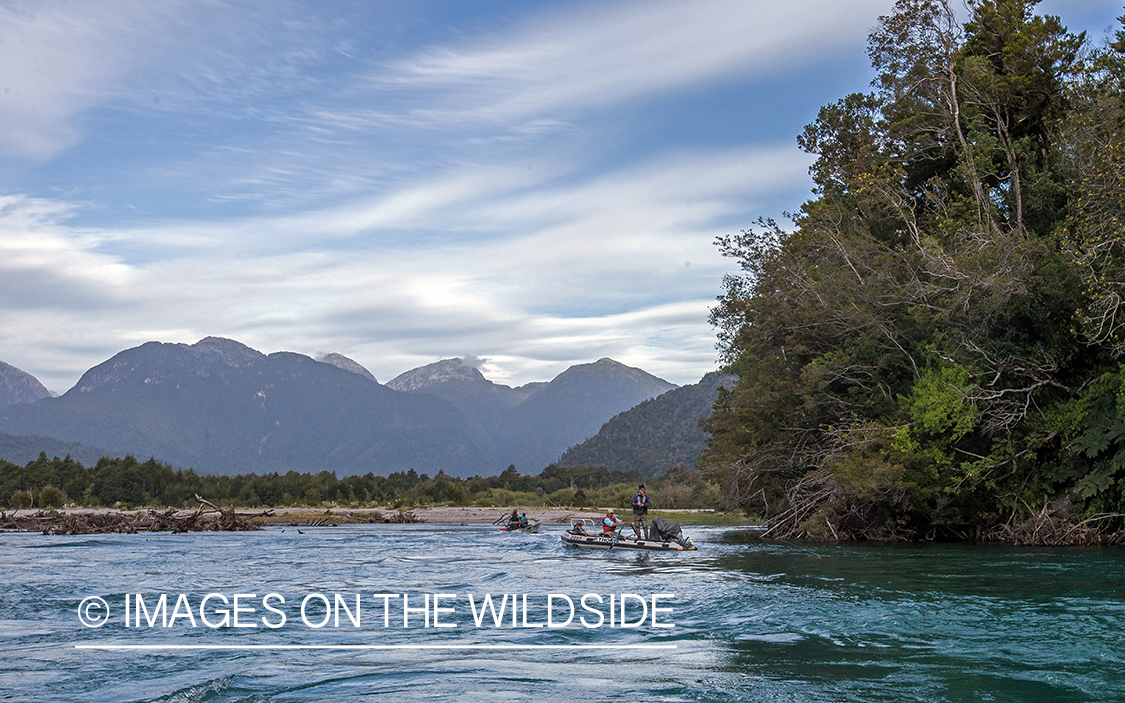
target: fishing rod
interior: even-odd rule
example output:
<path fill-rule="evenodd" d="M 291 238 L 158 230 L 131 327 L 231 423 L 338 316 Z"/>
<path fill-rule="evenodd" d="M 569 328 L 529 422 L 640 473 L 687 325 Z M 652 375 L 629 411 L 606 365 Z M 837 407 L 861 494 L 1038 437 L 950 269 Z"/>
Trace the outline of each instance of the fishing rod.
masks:
<path fill-rule="evenodd" d="M 811 549 L 800 545 L 798 545 L 784 539 L 775 537 L 770 537 L 769 534 L 779 525 L 775 525 L 757 537 L 761 540 L 773 540 L 807 552 L 818 558 L 823 558 L 823 556 Z"/>
<path fill-rule="evenodd" d="M 539 495 L 547 502 L 557 509 L 561 510 L 564 508 L 557 504 L 548 497 L 544 492 L 532 485 L 520 475 L 518 475 L 519 482 Z M 492 523 L 494 525 L 500 524 L 502 522 L 509 519 L 509 515 L 506 511 L 503 515 Z"/>
<path fill-rule="evenodd" d="M 520 481 L 525 487 L 529 488 L 540 495 L 545 501 L 549 503 L 557 509 L 562 510 L 563 508 L 550 499 L 548 496 L 534 486 L 530 484 L 521 477 Z M 505 511 L 501 516 L 501 517 L 493 521 L 492 525 L 497 525 L 503 522 L 511 520 L 511 516 Z"/>
<path fill-rule="evenodd" d="M 801 546 L 780 538 L 764 538 L 766 539 L 770 539 L 807 552 L 818 558 L 822 558 L 824 556 L 807 547 Z"/>
<path fill-rule="evenodd" d="M 561 510 L 564 508 L 553 501 L 542 491 L 529 483 L 520 475 L 520 482 L 528 488 L 540 495 L 543 499 L 557 509 Z"/>

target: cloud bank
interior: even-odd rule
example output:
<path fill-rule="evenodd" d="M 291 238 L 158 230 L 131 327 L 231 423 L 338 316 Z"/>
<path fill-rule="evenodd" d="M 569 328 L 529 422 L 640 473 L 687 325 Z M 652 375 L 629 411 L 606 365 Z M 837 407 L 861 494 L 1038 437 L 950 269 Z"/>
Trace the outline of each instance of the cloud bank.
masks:
<path fill-rule="evenodd" d="M 232 337 L 263 351 L 341 352 L 383 379 L 440 358 L 471 357 L 493 381 L 515 384 L 549 379 L 570 365 L 608 356 L 679 383 L 693 383 L 717 364 L 708 312 L 731 265 L 717 256 L 713 238 L 798 206 L 808 188 L 809 156 L 797 151 L 793 137 L 834 94 L 817 93 L 828 82 L 863 90 L 865 34 L 890 1 L 531 3 L 466 8 L 459 3 L 338 5 L 286 0 L 264 9 L 234 2 L 0 4 L 0 65 L 5 66 L 0 133 L 0 359 L 33 373 L 53 390 L 66 391 L 84 370 L 126 347 L 152 340 L 192 342 L 209 335 Z M 751 124 L 747 115 L 766 115 L 770 124 Z"/>

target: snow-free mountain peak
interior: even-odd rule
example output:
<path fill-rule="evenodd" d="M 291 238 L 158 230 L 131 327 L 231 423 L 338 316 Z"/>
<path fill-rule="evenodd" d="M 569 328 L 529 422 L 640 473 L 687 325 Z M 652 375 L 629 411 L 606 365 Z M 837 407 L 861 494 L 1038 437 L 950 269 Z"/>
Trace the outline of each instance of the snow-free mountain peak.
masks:
<path fill-rule="evenodd" d="M 367 368 L 355 361 L 339 353 L 330 353 L 322 356 L 316 357 L 317 361 L 328 364 L 361 376 L 367 378 L 373 382 L 378 383 L 377 379 Z"/>
<path fill-rule="evenodd" d="M 20 369 L 0 361 L 0 408 L 19 403 L 31 403 L 43 398 L 54 395 L 42 385 L 35 377 Z"/>
<path fill-rule="evenodd" d="M 150 342 L 118 353 L 108 360 L 88 370 L 79 380 L 72 392 L 88 393 L 104 387 L 111 387 L 117 384 L 139 382 L 152 385 L 173 382 L 185 373 L 206 378 L 214 373 L 223 373 L 224 369 L 241 369 L 266 360 L 265 355 L 237 341 L 218 337 L 207 337 L 194 344 Z"/>
<path fill-rule="evenodd" d="M 421 392 L 429 386 L 454 381 L 487 382 L 483 375 L 478 369 L 459 358 L 442 360 L 404 372 L 387 383 L 387 387 L 404 392 Z"/>
<path fill-rule="evenodd" d="M 216 355 L 228 366 L 240 368 L 256 361 L 263 359 L 265 355 L 237 341 L 220 337 L 208 336 L 191 346 L 192 349 L 205 354 Z"/>

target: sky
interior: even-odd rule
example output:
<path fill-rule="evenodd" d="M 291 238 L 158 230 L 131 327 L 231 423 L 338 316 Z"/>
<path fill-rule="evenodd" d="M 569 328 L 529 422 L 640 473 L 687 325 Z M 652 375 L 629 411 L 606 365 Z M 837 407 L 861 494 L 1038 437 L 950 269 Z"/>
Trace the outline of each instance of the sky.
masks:
<path fill-rule="evenodd" d="M 709 314 L 734 263 L 719 256 L 714 239 L 797 209 L 810 194 L 809 157 L 794 139 L 823 105 L 869 87 L 866 37 L 892 0 L 516 1 L 407 0 L 225 2 L 220 0 L 0 1 L 0 357 L 62 394 L 90 367 L 146 341 L 193 343 L 206 336 L 230 337 L 263 352 L 344 353 L 386 382 L 406 370 L 445 358 L 470 357 L 490 380 L 511 385 L 548 380 L 572 365 L 609 357 L 679 384 L 694 383 L 719 364 Z M 1123 12 L 1121 3 L 1048 0 L 1039 11 L 1059 15 L 1070 29 L 1101 38 Z"/>

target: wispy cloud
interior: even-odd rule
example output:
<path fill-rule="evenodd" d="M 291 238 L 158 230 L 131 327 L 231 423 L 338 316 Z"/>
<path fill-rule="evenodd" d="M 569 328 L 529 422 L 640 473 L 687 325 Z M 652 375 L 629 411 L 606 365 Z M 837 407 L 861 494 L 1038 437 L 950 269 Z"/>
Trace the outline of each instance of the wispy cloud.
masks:
<path fill-rule="evenodd" d="M 314 69 L 332 52 L 328 28 L 312 13 L 288 0 L 270 3 L 269 9 L 210 0 L 194 1 L 92 0 L 80 3 L 44 0 L 32 3 L 0 3 L 0 153 L 33 162 L 45 161 L 77 143 L 85 136 L 89 112 L 99 108 L 138 113 L 146 120 L 175 113 L 269 120 L 278 99 L 310 94 L 320 86 L 320 76 Z"/>
<path fill-rule="evenodd" d="M 82 112 L 106 100 L 137 72 L 138 56 L 157 50 L 150 42 L 165 27 L 180 3 L 173 1 L 154 3 L 127 0 L 114 3 L 64 3 L 60 2 L 8 3 L 0 6 L 0 91 L 0 151 L 12 157 L 42 160 L 75 143 L 82 133 L 77 122 Z"/>
<path fill-rule="evenodd" d="M 208 334 L 226 334 L 266 350 L 339 350 L 366 364 L 379 378 L 390 378 L 416 363 L 469 353 L 491 357 L 496 376 L 516 382 L 541 379 L 536 373 L 603 356 L 637 364 L 681 382 L 691 380 L 703 357 L 714 358 L 706 311 L 723 269 L 710 241 L 758 197 L 804 178 L 805 161 L 789 149 L 681 155 L 586 179 L 527 189 L 516 180 L 495 175 L 478 182 L 456 173 L 373 202 L 300 216 L 200 223 L 166 221 L 147 229 L 69 228 L 70 206 L 40 199 L 9 198 L 0 210 L 0 242 L 10 242 L 0 272 L 20 275 L 21 285 L 8 287 L 0 324 L 13 323 L 32 311 L 52 329 L 67 327 L 75 337 L 116 340 L 117 348 L 153 339 L 190 342 Z M 40 372 L 58 387 L 75 368 L 58 368 Z M 163 254 L 129 263 L 127 253 L 148 246 Z M 45 339 L 7 340 L 27 354 Z M 332 247 L 332 237 L 363 237 L 358 246 Z M 98 306 L 96 318 L 82 312 L 90 305 Z"/>
<path fill-rule="evenodd" d="M 639 96 L 736 77 L 743 79 L 792 70 L 855 40 L 856 29 L 863 34 L 875 15 L 889 6 L 885 0 L 841 3 L 829 0 L 797 0 L 781 3 L 770 0 L 701 0 L 689 3 L 671 0 L 662 2 L 594 3 L 539 16 L 507 37 L 461 48 L 436 48 L 393 64 L 390 71 L 373 76 L 377 82 L 418 91 L 433 91 L 432 104 L 415 94 L 411 114 L 421 122 L 459 122 L 468 118 L 525 124 L 553 115 L 632 100 Z"/>
<path fill-rule="evenodd" d="M 263 22 L 286 37 L 264 38 L 247 16 L 221 17 L 249 35 L 242 52 L 225 37 L 205 36 L 207 60 L 193 55 L 160 79 L 171 109 L 216 113 L 241 126 L 226 125 L 239 138 L 208 141 L 158 164 L 143 164 L 140 179 L 191 192 L 205 187 L 208 203 L 262 205 L 264 211 L 322 206 L 336 198 L 351 198 L 392 188 L 399 203 L 384 202 L 384 208 L 407 207 L 403 178 L 429 180 L 434 171 L 450 172 L 457 166 L 500 173 L 494 165 L 507 161 L 522 168 L 528 159 L 539 157 L 539 171 L 545 156 L 577 166 L 601 154 L 618 135 L 606 125 L 606 115 L 640 101 L 677 101 L 676 94 L 794 74 L 844 47 L 856 48 L 877 14 L 887 10 L 891 0 L 768 2 L 764 0 L 701 0 L 697 2 L 572 3 L 540 9 L 501 33 L 477 36 L 388 57 L 378 51 L 341 53 L 331 42 L 338 37 L 318 25 L 300 40 L 271 17 Z M 333 61 L 342 61 L 346 74 L 324 74 Z M 188 55 L 186 46 L 172 54 Z"/>

